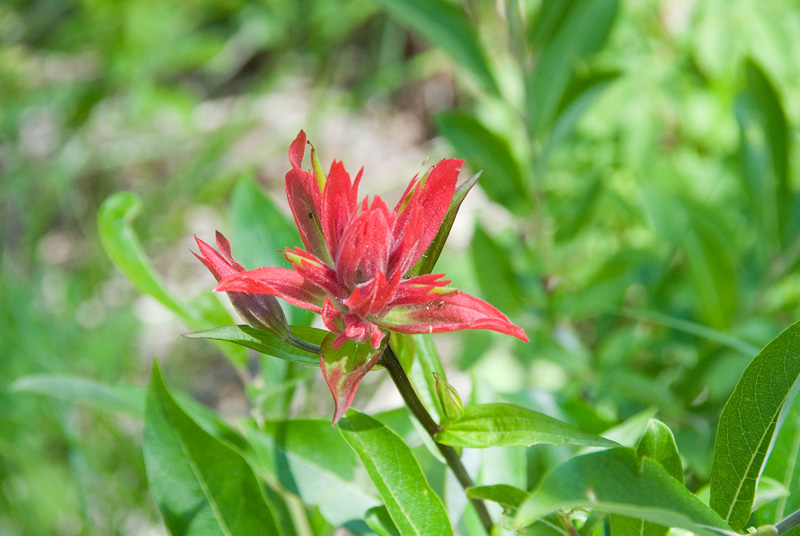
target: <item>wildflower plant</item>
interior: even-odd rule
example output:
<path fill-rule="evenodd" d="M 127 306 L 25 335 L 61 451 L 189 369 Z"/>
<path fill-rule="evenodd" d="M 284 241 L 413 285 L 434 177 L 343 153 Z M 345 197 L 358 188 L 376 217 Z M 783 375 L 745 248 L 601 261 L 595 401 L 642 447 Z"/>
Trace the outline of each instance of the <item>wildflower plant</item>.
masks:
<path fill-rule="evenodd" d="M 465 330 L 490 330 L 527 342 L 526 332 L 492 305 L 462 291 L 434 269 L 459 208 L 479 174 L 458 184 L 462 160 L 445 159 L 411 181 L 392 209 L 379 197 L 358 199 L 362 171 L 353 180 L 340 162 L 334 161 L 325 174 L 316 151 L 302 130 L 290 146 L 285 192 L 302 245 L 286 244 L 281 254 L 290 267 L 269 266 L 248 270 L 234 259 L 235 246 L 217 231 L 215 247 L 196 237 L 197 257 L 217 281 L 216 292 L 225 293 L 244 324 L 208 328 L 208 318 L 226 313 L 208 310 L 203 315 L 170 299 L 142 254 L 129 224 L 136 200 L 124 193 L 108 199 L 100 217 L 108 252 L 139 289 L 160 299 L 189 325 L 201 329 L 186 337 L 214 341 L 230 359 L 257 404 L 263 392 L 249 368 L 244 348 L 300 366 L 318 367 L 333 396 L 333 419 L 287 418 L 258 409 L 235 427 L 168 388 L 158 363 L 153 368 L 145 412 L 144 455 L 150 489 L 171 534 L 323 534 L 337 526 L 356 534 L 443 535 L 495 535 L 508 528 L 527 534 L 592 534 L 606 526 L 612 535 L 667 534 L 669 526 L 704 535 L 733 534 L 747 525 L 756 492 L 755 485 L 770 453 L 774 436 L 797 389 L 799 323 L 788 328 L 757 355 L 742 377 L 720 418 L 708 504 L 686 487 L 682 462 L 671 429 L 646 413 L 597 435 L 522 404 L 465 402 L 447 378 L 431 334 Z M 547 475 L 536 475 L 537 487 L 525 492 L 526 475 L 512 475 L 515 485 L 497 482 L 490 473 L 475 474 L 462 460 L 463 449 L 510 448 L 543 445 L 563 447 L 568 454 Z M 389 375 L 410 415 L 389 412 L 371 416 L 358 411 L 357 386 L 369 372 Z M 280 300 L 319 315 L 318 327 L 288 324 Z M 783 534 L 798 524 L 797 514 L 751 532 Z M 443 465 L 462 489 L 458 493 L 428 479 Z M 302 162 L 310 146 L 310 165 Z M 785 440 L 775 446 L 785 455 Z"/>

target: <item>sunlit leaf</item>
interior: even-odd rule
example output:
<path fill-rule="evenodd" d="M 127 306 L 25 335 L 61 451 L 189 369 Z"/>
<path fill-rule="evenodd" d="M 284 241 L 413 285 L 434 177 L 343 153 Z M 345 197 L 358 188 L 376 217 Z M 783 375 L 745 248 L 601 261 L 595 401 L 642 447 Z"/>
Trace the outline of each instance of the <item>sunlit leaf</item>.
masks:
<path fill-rule="evenodd" d="M 541 485 L 532 492 L 520 507 L 513 525 L 520 529 L 552 511 L 584 508 L 634 517 L 664 526 L 681 528 L 700 534 L 710 535 L 731 534 L 730 530 L 719 516 L 667 473 L 661 465 L 645 457 L 639 457 L 633 449 L 620 447 L 574 457 L 546 476 Z"/>
<path fill-rule="evenodd" d="M 379 422 L 366 415 L 351 410 L 339 422 L 339 430 L 361 460 L 375 485 L 398 531 L 403 535 L 425 536 L 433 534 L 445 536 L 454 534 L 441 500 L 431 488 L 421 470 L 418 462 L 410 449 L 402 439 L 389 429 Z"/>
<path fill-rule="evenodd" d="M 130 281 L 139 292 L 152 297 L 166 307 L 192 329 L 202 329 L 215 325 L 220 318 L 231 319 L 229 315 L 217 300 L 211 299 L 194 300 L 191 304 L 185 304 L 171 295 L 153 266 L 132 226 L 133 221 L 141 209 L 141 201 L 136 195 L 126 192 L 120 192 L 111 196 L 104 201 L 98 213 L 98 227 L 101 241 L 106 252 L 117 267 Z M 235 365 L 243 367 L 246 363 L 246 354 L 245 349 L 220 343 L 220 348 Z"/>
<path fill-rule="evenodd" d="M 762 472 L 774 434 L 780 428 L 782 411 L 787 403 L 791 404 L 798 391 L 797 379 L 800 374 L 800 321 L 788 328 L 766 346 L 746 368 L 723 410 L 717 430 L 710 483 L 710 504 L 733 529 L 740 530 L 745 526 L 751 514 L 757 482 Z"/>
<path fill-rule="evenodd" d="M 661 464 L 673 478 L 680 483 L 684 483 L 684 477 L 681 459 L 671 430 L 664 424 L 658 420 L 652 419 L 636 448 L 636 454 L 640 457 L 647 457 Z M 658 525 L 639 519 L 614 514 L 610 517 L 611 529 L 614 536 L 666 536 L 669 531 L 668 527 Z"/>
<path fill-rule="evenodd" d="M 608 447 L 616 445 L 613 441 L 586 432 L 548 416 L 516 405 L 503 403 L 486 404 L 465 406 L 461 419 L 446 423 L 436 437 L 437 442 L 451 446 L 480 448 L 498 446 L 528 446 L 536 444 L 573 445 Z"/>

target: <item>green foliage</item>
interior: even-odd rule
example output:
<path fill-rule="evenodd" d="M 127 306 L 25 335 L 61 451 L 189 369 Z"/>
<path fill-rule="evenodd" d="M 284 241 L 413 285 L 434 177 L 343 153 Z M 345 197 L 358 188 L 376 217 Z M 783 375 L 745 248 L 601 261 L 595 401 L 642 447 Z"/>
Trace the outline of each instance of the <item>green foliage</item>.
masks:
<path fill-rule="evenodd" d="M 433 532 L 444 535 L 452 534 L 452 529 L 442 502 L 429 485 L 413 453 L 401 438 L 378 421 L 351 409 L 340 422 L 339 428 L 343 436 L 360 458 L 377 489 L 395 526 L 401 534 L 422 536 Z"/>
<path fill-rule="evenodd" d="M 573 445 L 606 447 L 615 446 L 615 442 L 588 433 L 548 416 L 513 404 L 498 403 L 466 406 L 461 417 L 445 424 L 436 437 L 437 442 L 453 446 L 480 448 L 494 446 L 528 446 L 536 444 Z"/>
<path fill-rule="evenodd" d="M 0 6 L 0 348 L 0 448 L 0 534 L 135 534 L 160 530 L 240 534 L 331 535 L 342 527 L 355 534 L 485 534 L 467 498 L 493 502 L 492 521 L 538 535 L 665 534 L 670 526 L 704 534 L 763 525 L 758 534 L 786 533 L 785 519 L 800 508 L 800 405 L 795 398 L 800 212 L 797 178 L 798 81 L 788 52 L 800 47 L 797 12 L 788 0 L 642 4 L 609 0 L 462 2 L 447 0 L 235 1 L 54 3 L 13 0 Z M 401 410 L 369 417 L 355 412 L 338 429 L 306 415 L 330 415 L 329 391 L 318 375 L 319 356 L 238 323 L 188 250 L 219 227 L 231 240 L 234 257 L 247 267 L 286 266 L 280 250 L 302 245 L 281 195 L 287 145 L 300 127 L 317 143 L 367 154 L 380 145 L 379 187 L 389 189 L 399 162 L 416 164 L 397 140 L 409 140 L 434 161 L 446 155 L 466 159 L 465 172 L 478 172 L 458 190 L 441 230 L 413 273 L 445 273 L 455 285 L 492 303 L 525 329 L 532 342 L 524 345 L 482 331 L 439 336 L 392 334 L 391 343 L 444 444 L 456 445 L 475 484 L 464 494 L 427 431 Z M 399 400 L 386 394 L 386 373 L 378 367 L 365 380 L 353 406 L 368 412 Z M 328 332 L 310 327 L 315 315 L 287 305 L 295 337 L 319 347 Z M 150 361 L 157 355 L 186 396 L 171 396 L 157 369 L 145 394 Z M 636 449 L 582 450 L 582 445 L 612 446 L 609 440 Z M 144 448 L 138 422 L 146 414 Z M 451 382 L 465 396 L 462 410 Z M 328 151 L 324 158 L 352 158 Z"/>
<path fill-rule="evenodd" d="M 797 380 L 800 374 L 800 323 L 795 323 L 764 348 L 745 370 L 734 391 L 724 407 L 717 430 L 710 484 L 711 493 L 710 504 L 735 531 L 743 528 L 749 519 L 755 495 L 756 486 L 775 434 L 782 421 L 782 413 L 786 404 L 790 406 L 797 393 Z"/>
<path fill-rule="evenodd" d="M 166 525 L 172 534 L 219 534 L 223 535 L 254 534 L 266 531 L 272 534 L 279 534 L 274 516 L 255 474 L 242 456 L 228 445 L 203 430 L 176 402 L 167 389 L 156 362 L 146 403 L 144 453 L 150 488 L 162 514 Z"/>
<path fill-rule="evenodd" d="M 232 342 L 261 353 L 303 365 L 319 366 L 319 359 L 318 355 L 283 341 L 266 331 L 257 329 L 246 325 L 237 325 L 233 326 L 224 326 L 187 334 L 184 337 L 191 339 L 207 339 Z M 300 337 L 304 341 L 317 346 L 322 344 L 327 332 L 313 328 L 296 327 L 292 328 L 293 335 Z"/>
<path fill-rule="evenodd" d="M 612 513 L 622 514 L 665 526 L 683 528 L 698 534 L 717 535 L 729 529 L 723 520 L 713 511 L 668 474 L 662 466 L 646 457 L 640 457 L 630 448 L 615 448 L 574 457 L 547 476 L 539 487 L 534 490 L 519 508 L 514 524 L 521 528 L 553 510 L 589 507 Z"/>

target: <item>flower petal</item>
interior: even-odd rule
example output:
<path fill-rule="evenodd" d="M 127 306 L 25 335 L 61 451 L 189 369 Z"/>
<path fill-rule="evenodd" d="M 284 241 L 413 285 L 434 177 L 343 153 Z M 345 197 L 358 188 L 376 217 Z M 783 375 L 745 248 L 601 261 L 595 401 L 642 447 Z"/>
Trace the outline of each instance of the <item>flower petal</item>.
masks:
<path fill-rule="evenodd" d="M 291 145 L 289 152 L 289 158 L 293 169 L 288 172 L 285 177 L 285 182 L 287 198 L 297 226 L 306 249 L 325 262 L 332 264 L 332 258 L 329 251 L 322 228 L 321 217 L 322 210 L 321 203 L 321 194 L 317 178 L 309 172 L 304 171 L 301 167 L 305 149 L 306 139 L 305 133 L 301 130 L 297 137 Z"/>
<path fill-rule="evenodd" d="M 226 254 L 227 259 L 221 254 L 208 244 L 195 236 L 196 242 L 200 251 L 201 255 L 192 252 L 206 267 L 214 276 L 218 281 L 224 277 L 245 270 L 237 263 L 232 263 L 232 259 L 230 256 L 230 249 L 229 244 L 227 248 L 219 247 Z M 224 244 L 227 245 L 227 240 L 218 232 L 217 240 L 218 246 L 222 246 L 220 243 L 220 236 L 224 240 Z"/>
<path fill-rule="evenodd" d="M 472 187 L 476 184 L 482 173 L 478 172 L 456 188 L 454 195 L 440 227 L 430 244 L 414 265 L 406 274 L 407 277 L 412 276 L 431 273 L 433 270 L 452 227 L 454 221 L 461 204 Z"/>
<path fill-rule="evenodd" d="M 505 315 L 486 302 L 463 292 L 458 291 L 437 295 L 435 299 L 425 304 L 403 306 L 394 308 L 381 318 L 379 324 L 386 328 L 405 333 L 423 333 L 446 332 L 467 329 L 486 329 L 511 335 L 527 343 L 528 339 L 523 330 L 511 323 Z"/>
<path fill-rule="evenodd" d="M 357 192 L 357 183 L 353 185 L 347 172 L 341 162 L 333 161 L 325 186 L 322 199 L 323 204 L 322 213 L 322 221 L 324 234 L 331 254 L 333 258 L 337 257 L 338 247 L 349 222 L 356 215 L 358 207 Z"/>
<path fill-rule="evenodd" d="M 421 237 L 416 260 L 426 249 L 438 232 L 447 212 L 454 194 L 459 172 L 464 161 L 456 159 L 447 159 L 441 161 L 433 167 L 419 190 L 415 192 L 414 197 L 418 201 L 424 216 L 424 230 Z M 399 239 L 399 234 L 404 230 L 407 220 L 411 215 L 411 210 L 405 209 L 398 217 L 398 221 L 395 227 L 395 239 Z"/>
<path fill-rule="evenodd" d="M 391 230 L 394 223 L 394 216 L 379 197 L 375 197 L 371 207 L 362 209 L 361 213 L 350 221 L 338 249 L 336 261 L 336 271 L 339 281 L 348 288 L 353 288 L 362 283 L 372 280 L 378 272 L 386 273 L 390 246 L 392 241 Z"/>
<path fill-rule="evenodd" d="M 321 370 L 334 398 L 335 408 L 332 424 L 333 425 L 343 416 L 352 403 L 357 388 L 361 380 L 366 374 L 377 362 L 386 346 L 389 337 L 384 336 L 375 349 L 371 344 L 358 344 L 351 340 L 347 340 L 338 348 L 334 348 L 334 343 L 338 337 L 335 333 L 331 333 L 323 341 L 320 351 L 320 360 Z"/>
<path fill-rule="evenodd" d="M 266 267 L 250 271 L 233 274 L 225 277 L 218 284 L 216 291 L 237 292 L 248 292 L 258 294 L 266 294 L 280 297 L 292 304 L 321 314 L 325 293 L 323 289 L 293 270 L 275 267 Z"/>
<path fill-rule="evenodd" d="M 283 253 L 285 258 L 291 263 L 294 270 L 304 278 L 321 289 L 328 295 L 340 301 L 344 300 L 348 297 L 349 293 L 348 289 L 340 283 L 336 273 L 332 268 L 311 254 L 299 248 L 292 250 L 288 249 Z"/>

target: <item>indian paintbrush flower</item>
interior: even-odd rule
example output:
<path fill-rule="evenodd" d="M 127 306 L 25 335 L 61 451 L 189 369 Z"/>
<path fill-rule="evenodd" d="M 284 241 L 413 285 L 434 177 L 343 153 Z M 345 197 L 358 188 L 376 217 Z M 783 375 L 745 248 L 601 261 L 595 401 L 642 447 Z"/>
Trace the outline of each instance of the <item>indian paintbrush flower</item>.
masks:
<path fill-rule="evenodd" d="M 230 300 L 237 314 L 249 325 L 255 328 L 268 331 L 280 339 L 285 340 L 291 335 L 282 308 L 274 296 L 259 293 L 237 292 L 227 292 Z M 230 243 L 221 233 L 217 231 L 216 240 L 219 252 L 200 239 L 195 237 L 201 255 L 194 254 L 211 272 L 218 281 L 227 276 L 246 271 L 244 267 L 232 259 Z"/>
<path fill-rule="evenodd" d="M 306 146 L 306 135 L 302 130 L 289 148 L 289 158 L 292 168 L 286 175 L 286 194 L 305 248 L 286 249 L 284 255 L 293 268 L 265 267 L 250 271 L 231 270 L 220 281 L 216 290 L 278 296 L 292 304 L 320 314 L 325 325 L 332 333 L 323 342 L 320 354 L 321 368 L 336 403 L 334 423 L 342 416 L 350 405 L 359 382 L 378 360 L 388 342 L 388 332 L 415 333 L 445 332 L 466 329 L 489 329 L 528 341 L 522 329 L 514 325 L 499 311 L 484 301 L 451 287 L 442 274 L 419 273 L 419 263 L 424 256 L 437 257 L 463 195 L 455 202 L 457 179 L 463 160 L 443 159 L 423 177 L 413 179 L 395 207 L 391 210 L 379 196 L 358 202 L 358 190 L 363 168 L 352 181 L 341 162 L 334 161 L 326 176 L 311 146 L 311 171 L 301 168 Z"/>

